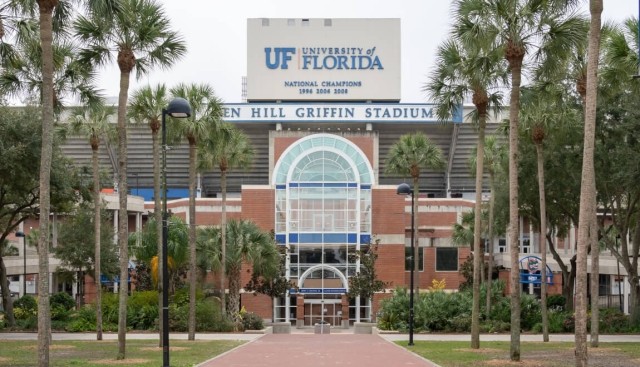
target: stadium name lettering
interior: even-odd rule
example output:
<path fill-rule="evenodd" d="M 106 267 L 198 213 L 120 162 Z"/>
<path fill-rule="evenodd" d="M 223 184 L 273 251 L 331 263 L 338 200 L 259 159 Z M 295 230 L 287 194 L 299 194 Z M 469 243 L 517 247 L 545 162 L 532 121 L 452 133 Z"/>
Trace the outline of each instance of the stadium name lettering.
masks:
<path fill-rule="evenodd" d="M 438 121 L 434 114 L 433 105 L 425 104 L 402 104 L 391 106 L 380 104 L 376 105 L 366 104 L 334 104 L 330 103 L 318 104 L 279 104 L 275 103 L 263 104 L 229 104 L 224 107 L 224 119 L 229 122 L 366 122 L 407 122 L 434 123 Z M 451 122 L 460 122 L 453 118 Z"/>

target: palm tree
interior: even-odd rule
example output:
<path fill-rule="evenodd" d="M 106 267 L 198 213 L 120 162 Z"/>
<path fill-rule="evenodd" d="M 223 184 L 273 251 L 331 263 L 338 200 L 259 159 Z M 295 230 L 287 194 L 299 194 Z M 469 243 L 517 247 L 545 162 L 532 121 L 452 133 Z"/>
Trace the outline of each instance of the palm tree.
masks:
<path fill-rule="evenodd" d="M 8 22 L 18 26 L 14 29 L 19 42 L 22 35 L 27 35 L 32 32 L 23 33 L 25 26 L 33 30 L 32 23 L 24 19 L 35 19 L 35 5 L 38 4 L 39 48 L 36 59 L 39 55 L 40 62 L 34 65 L 35 69 L 41 70 L 41 83 L 39 100 L 42 104 L 42 140 L 39 175 L 39 206 L 40 212 L 38 228 L 42 228 L 38 246 L 38 269 L 39 279 L 43 279 L 38 284 L 38 293 L 40 301 L 38 305 L 38 366 L 45 367 L 49 365 L 50 326 L 49 286 L 49 253 L 47 244 L 49 232 L 49 218 L 51 202 L 51 189 L 50 185 L 53 148 L 54 98 L 54 74 L 55 70 L 53 41 L 54 37 L 54 30 L 61 31 L 70 13 L 70 4 L 63 0 L 38 0 L 34 1 L 18 1 L 7 3 L 0 11 L 4 14 L 11 15 L 16 22 Z M 3 42 L 1 46 L 3 57 L 2 64 L 6 67 L 5 61 L 16 61 L 11 49 Z M 5 35 L 4 21 L 0 26 L 0 39 Z"/>
<path fill-rule="evenodd" d="M 201 169 L 210 169 L 217 167 L 220 171 L 220 182 L 222 201 L 221 225 L 222 257 L 226 257 L 226 222 L 227 224 L 226 211 L 227 185 L 226 180 L 228 171 L 234 168 L 249 168 L 253 157 L 253 150 L 246 135 L 232 125 L 228 124 L 222 124 L 218 130 L 212 130 L 205 140 L 203 141 L 200 160 L 201 164 Z M 220 279 L 222 292 L 221 293 L 224 301 L 225 275 L 225 264 L 222 264 Z M 222 307 L 222 315 L 225 311 L 224 302 Z"/>
<path fill-rule="evenodd" d="M 486 288 L 491 290 L 492 277 L 494 262 L 494 251 L 493 247 L 494 237 L 494 225 L 496 182 L 496 175 L 501 169 L 501 165 L 505 158 L 505 154 L 504 147 L 498 143 L 495 135 L 491 135 L 485 139 L 483 159 L 486 164 L 484 169 L 489 175 L 490 198 L 489 202 L 487 231 L 488 245 L 487 252 L 489 253 L 487 265 L 488 271 L 487 273 Z M 478 156 L 477 152 L 472 152 L 470 159 L 470 164 L 473 172 L 477 172 L 476 165 L 476 161 Z M 491 309 L 491 291 L 486 293 L 486 313 L 489 314 Z"/>
<path fill-rule="evenodd" d="M 566 57 L 568 46 L 577 41 L 582 31 L 581 18 L 574 15 L 577 1 L 569 0 L 531 1 L 521 0 L 459 0 L 454 8 L 456 29 L 454 35 L 467 47 L 479 44 L 483 47 L 501 49 L 508 63 L 511 74 L 511 83 L 509 121 L 509 224 L 510 263 L 511 269 L 518 269 L 519 253 L 518 169 L 518 134 L 521 79 L 525 56 L 530 55 L 537 62 L 548 65 L 560 65 Z M 519 273 L 512 270 L 510 281 L 511 307 L 511 335 L 510 360 L 520 361 L 520 302 Z M 554 69 L 550 66 L 546 69 Z"/>
<path fill-rule="evenodd" d="M 86 44 L 81 53 L 81 61 L 93 65 L 102 66 L 116 58 L 120 73 L 120 88 L 118 102 L 118 189 L 119 197 L 118 240 L 120 252 L 120 279 L 128 279 L 128 253 L 127 249 L 128 225 L 127 202 L 127 142 L 126 119 L 130 73 L 135 69 L 139 78 L 152 68 L 158 66 L 166 68 L 172 65 L 186 53 L 185 43 L 177 33 L 170 28 L 170 20 L 164 13 L 162 7 L 153 0 L 124 0 L 118 3 L 120 9 L 108 18 L 97 12 L 90 12 L 88 16 L 80 16 L 74 23 L 75 33 Z M 125 359 L 126 323 L 127 286 L 120 289 L 118 334 L 118 359 Z"/>
<path fill-rule="evenodd" d="M 129 114 L 135 121 L 146 120 L 151 130 L 152 142 L 153 169 L 154 199 L 154 216 L 156 227 L 156 245 L 158 254 L 162 254 L 162 223 L 161 198 L 160 175 L 160 145 L 158 137 L 158 133 L 161 127 L 162 109 L 168 105 L 167 91 L 164 84 L 159 84 L 154 88 L 147 86 L 140 88 L 133 93 L 129 107 Z M 162 310 L 162 290 L 159 281 L 158 286 L 158 309 Z M 160 338 L 159 342 L 162 343 L 163 327 L 162 323 L 159 323 L 159 332 Z M 158 259 L 158 267 L 162 269 L 162 255 Z"/>
<path fill-rule="evenodd" d="M 259 228 L 255 223 L 245 220 L 232 220 L 227 223 L 226 238 L 227 250 L 224 262 L 229 281 L 229 315 L 237 322 L 239 318 L 240 290 L 241 272 L 243 265 L 250 265 L 254 274 L 270 279 L 278 274 L 279 268 L 280 255 L 269 233 Z M 222 232 L 220 227 L 207 227 L 199 230 L 198 239 L 199 247 L 216 256 L 209 258 L 210 264 L 206 267 L 214 269 L 222 269 Z"/>
<path fill-rule="evenodd" d="M 79 111 L 72 117 L 71 124 L 73 131 L 87 137 L 92 150 L 92 165 L 93 187 L 94 213 L 95 268 L 96 304 L 96 334 L 97 340 L 102 340 L 102 298 L 100 245 L 101 231 L 101 214 L 100 181 L 99 163 L 98 154 L 101 140 L 113 139 L 115 130 L 109 120 L 113 113 L 113 109 L 102 106 L 98 106 L 93 108 L 88 108 Z"/>
<path fill-rule="evenodd" d="M 161 252 L 157 252 L 157 226 L 154 218 L 148 221 L 140 232 L 137 232 L 130 235 L 128 241 L 131 252 L 137 260 L 148 265 L 151 270 L 151 276 L 156 287 L 160 282 L 162 275 L 160 263 L 161 257 Z M 178 217 L 169 217 L 167 247 L 168 260 L 167 265 L 172 274 L 176 274 L 179 270 L 184 268 L 188 258 L 188 231 L 186 223 Z M 171 290 L 174 288 L 173 277 L 169 276 Z"/>
<path fill-rule="evenodd" d="M 413 183 L 412 194 L 415 198 L 412 210 L 415 215 L 415 222 L 419 224 L 418 216 L 419 179 L 422 170 L 427 169 L 440 170 L 446 166 L 441 149 L 434 144 L 426 135 L 421 132 L 416 132 L 401 136 L 398 142 L 391 146 L 386 163 L 386 171 L 389 173 L 412 177 Z M 414 269 L 418 269 L 419 253 L 418 246 L 411 245 L 414 247 L 413 259 L 414 263 Z M 414 272 L 414 284 L 417 292 L 419 288 L 418 279 L 418 272 Z M 418 225 L 414 225 L 414 229 L 413 237 L 418 243 Z"/>
<path fill-rule="evenodd" d="M 640 95 L 640 83 L 632 77 L 637 74 L 640 63 L 638 51 L 640 44 L 640 37 L 637 32 L 638 28 L 638 18 L 630 17 L 620 25 L 612 26 L 610 31 L 603 38 L 603 63 L 600 73 L 600 87 L 597 93 L 608 100 L 616 100 L 619 96 Z M 640 278 L 638 270 L 639 245 L 633 244 L 639 240 L 636 236 L 629 245 L 629 238 L 630 227 L 628 219 L 618 221 L 616 228 L 621 237 L 622 245 L 618 246 L 611 240 L 607 246 L 629 274 L 631 303 L 630 311 L 632 323 L 640 322 Z M 625 210 L 617 209 L 611 211 L 621 218 L 625 217 L 625 212 L 632 213 L 634 206 L 629 204 Z M 625 202 L 633 202 L 630 198 L 616 199 Z M 614 178 L 616 182 L 612 183 L 616 188 L 620 183 Z"/>
<path fill-rule="evenodd" d="M 72 41 L 59 37 L 55 37 L 52 47 L 53 55 L 55 59 L 53 81 L 53 107 L 55 112 L 59 114 L 64 106 L 65 97 L 77 97 L 84 104 L 94 106 L 102 102 L 99 94 L 94 85 L 96 75 L 90 66 L 78 62 L 78 45 Z M 29 34 L 25 31 L 19 41 L 14 44 L 12 57 L 5 62 L 0 77 L 0 90 L 5 94 L 19 98 L 26 98 L 38 104 L 42 104 L 42 92 L 43 82 L 41 66 L 41 51 L 40 41 L 36 34 Z"/>
<path fill-rule="evenodd" d="M 210 131 L 216 130 L 222 115 L 222 103 L 215 95 L 213 88 L 206 84 L 181 84 L 171 89 L 171 95 L 187 99 L 192 109 L 192 114 L 190 118 L 176 119 L 171 125 L 170 131 L 174 140 L 187 139 L 189 146 L 189 258 L 190 296 L 188 326 L 188 340 L 195 340 L 196 278 L 196 213 L 195 209 L 196 189 L 197 146 Z"/>
<path fill-rule="evenodd" d="M 424 88 L 437 105 L 436 114 L 440 120 L 447 120 L 460 108 L 466 97 L 470 96 L 476 108 L 474 116 L 478 126 L 476 165 L 474 242 L 473 247 L 474 254 L 473 295 L 471 330 L 471 348 L 476 349 L 480 347 L 479 335 L 480 331 L 479 323 L 480 307 L 480 284 L 482 277 L 482 269 L 483 259 L 481 245 L 481 220 L 483 181 L 483 158 L 485 139 L 485 130 L 490 108 L 497 114 L 502 105 L 502 94 L 498 88 L 508 83 L 508 75 L 500 49 L 490 49 L 486 51 L 480 48 L 462 47 L 461 43 L 455 38 L 451 38 L 439 46 L 437 53 L 436 69 L 432 74 L 428 83 Z"/>
<path fill-rule="evenodd" d="M 547 226 L 547 216 L 545 186 L 544 147 L 544 141 L 550 130 L 559 127 L 566 120 L 571 120 L 570 115 L 574 111 L 564 103 L 563 89 L 557 88 L 557 83 L 541 83 L 534 88 L 525 89 L 523 94 L 522 115 L 522 127 L 530 137 L 535 147 L 538 182 L 539 208 L 539 227 L 540 231 L 539 242 L 541 257 L 541 311 L 544 343 L 549 341 L 549 325 L 547 307 L 547 248 L 546 244 Z"/>
<path fill-rule="evenodd" d="M 596 208 L 595 172 L 594 167 L 594 157 L 597 93 L 597 73 L 599 58 L 601 23 L 601 15 L 603 8 L 603 0 L 590 0 L 590 6 L 591 20 L 590 25 L 587 70 L 587 83 L 586 92 L 583 157 L 578 235 L 576 292 L 575 333 L 575 359 L 577 367 L 587 366 L 588 362 L 586 336 L 587 332 L 587 301 L 586 292 L 587 260 L 587 245 L 595 232 L 589 228 L 596 224 L 593 220 Z"/>

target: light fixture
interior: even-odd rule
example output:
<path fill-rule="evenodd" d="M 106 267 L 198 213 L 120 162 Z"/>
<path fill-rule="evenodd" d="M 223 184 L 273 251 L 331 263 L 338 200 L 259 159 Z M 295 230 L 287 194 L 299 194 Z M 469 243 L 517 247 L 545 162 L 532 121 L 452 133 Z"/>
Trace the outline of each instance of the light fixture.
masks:
<path fill-rule="evenodd" d="M 25 233 L 21 231 L 17 231 L 15 234 L 16 237 L 21 238 L 22 238 L 23 250 L 23 281 L 22 296 L 26 295 L 26 243 Z"/>
<path fill-rule="evenodd" d="M 167 201 L 166 156 L 167 149 L 166 136 L 166 116 L 168 115 L 174 118 L 187 118 L 191 116 L 191 108 L 188 101 L 183 98 L 177 97 L 170 101 L 166 109 L 162 108 L 162 178 L 163 188 L 162 227 L 162 324 L 163 328 L 162 332 L 163 362 L 163 367 L 169 367 L 169 325 L 168 302 L 169 279 L 168 272 L 168 249 L 168 220 Z"/>
<path fill-rule="evenodd" d="M 410 266 L 410 288 L 409 311 L 409 339 L 408 346 L 414 346 L 413 337 L 414 315 L 414 281 L 415 259 L 414 260 L 415 252 L 415 241 L 414 234 L 415 222 L 414 203 L 415 199 L 414 190 L 406 183 L 402 183 L 397 188 L 397 195 L 411 195 L 411 245 Z"/>

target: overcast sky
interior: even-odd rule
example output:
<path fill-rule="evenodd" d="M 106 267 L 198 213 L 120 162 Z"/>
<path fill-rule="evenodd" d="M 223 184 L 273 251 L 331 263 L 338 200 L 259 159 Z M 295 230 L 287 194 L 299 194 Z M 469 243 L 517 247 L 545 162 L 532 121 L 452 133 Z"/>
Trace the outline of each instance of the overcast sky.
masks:
<path fill-rule="evenodd" d="M 164 82 L 170 87 L 180 82 L 195 83 L 208 83 L 214 87 L 218 96 L 228 103 L 241 102 L 241 79 L 246 73 L 247 18 L 401 18 L 401 71 L 402 75 L 401 96 L 403 103 L 426 102 L 426 98 L 421 89 L 433 67 L 435 49 L 446 36 L 450 23 L 450 1 L 446 0 L 279 0 L 236 0 L 230 1 L 160 0 L 172 21 L 174 29 L 178 30 L 187 43 L 188 54 L 168 71 L 155 70 L 138 81 L 132 76 L 130 92 L 143 85 Z M 638 0 L 604 0 L 603 20 L 621 21 L 631 16 L 638 17 Z M 100 72 L 99 85 L 107 96 L 118 96 L 119 73 L 115 65 Z M 584 0 L 584 12 L 588 15 L 588 0 Z"/>

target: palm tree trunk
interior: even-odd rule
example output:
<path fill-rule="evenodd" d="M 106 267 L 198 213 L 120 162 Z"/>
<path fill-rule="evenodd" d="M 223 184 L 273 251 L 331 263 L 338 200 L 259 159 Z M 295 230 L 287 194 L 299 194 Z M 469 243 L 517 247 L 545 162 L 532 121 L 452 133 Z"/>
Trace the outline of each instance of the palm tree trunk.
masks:
<path fill-rule="evenodd" d="M 221 303 L 221 314 L 223 317 L 227 314 L 226 307 L 225 282 L 226 262 L 226 232 L 227 228 L 226 211 L 226 171 L 221 169 L 221 189 L 222 193 L 221 224 L 221 260 L 220 279 L 221 297 L 220 295 Z M 229 288 L 230 303 L 231 301 L 231 283 Z M 235 309 L 230 306 L 231 311 Z"/>
<path fill-rule="evenodd" d="M 595 210 L 595 186 L 594 153 L 596 118 L 597 79 L 598 57 L 599 53 L 601 22 L 601 15 L 603 7 L 602 0 L 590 0 L 590 7 L 591 19 L 589 40 L 586 96 L 584 134 L 582 175 L 580 201 L 577 259 L 576 297 L 575 318 L 575 362 L 577 367 L 586 367 L 588 362 L 586 336 L 587 324 L 586 278 L 587 274 L 587 247 L 590 242 L 590 227 L 593 223 L 593 214 Z"/>
<path fill-rule="evenodd" d="M 486 287 L 486 314 L 490 315 L 491 310 L 492 298 L 492 279 L 494 263 L 494 235 L 493 230 L 494 210 L 495 200 L 494 196 L 495 192 L 495 188 L 494 175 L 491 169 L 490 178 L 490 194 L 488 228 L 488 235 L 489 239 L 488 250 L 489 255 L 488 258 L 488 267 Z"/>
<path fill-rule="evenodd" d="M 94 231 L 95 251 L 94 258 L 95 262 L 94 271 L 94 277 L 96 293 L 96 340 L 103 340 L 102 317 L 102 302 L 101 279 L 101 245 L 100 241 L 101 237 L 101 209 L 100 186 L 99 172 L 98 153 L 98 147 L 92 150 L 92 160 L 94 199 Z"/>
<path fill-rule="evenodd" d="M 540 227 L 539 244 L 541 255 L 541 310 L 543 333 L 543 342 L 549 342 L 549 326 L 547 304 L 547 261 L 546 238 L 547 227 L 546 222 L 546 204 L 544 166 L 544 160 L 542 147 L 542 143 L 536 143 L 537 166 L 538 176 L 539 195 L 540 217 Z"/>
<path fill-rule="evenodd" d="M 196 274 L 196 202 L 196 161 L 197 157 L 196 152 L 196 146 L 190 143 L 189 150 L 189 283 L 189 304 L 188 327 L 188 340 L 195 340 L 196 310 L 196 285 L 197 281 Z"/>
<path fill-rule="evenodd" d="M 118 107 L 118 123 L 117 127 L 118 133 L 118 187 L 119 201 L 118 224 L 118 240 L 120 255 L 120 279 L 119 298 L 118 341 L 118 350 L 117 359 L 125 359 L 126 351 L 127 313 L 128 283 L 128 238 L 127 185 L 127 142 L 126 119 L 126 111 L 130 73 L 121 71 Z"/>
<path fill-rule="evenodd" d="M 228 311 L 229 315 L 234 322 L 239 322 L 240 298 L 240 269 L 233 268 L 229 270 L 229 293 L 228 297 L 229 305 Z"/>
<path fill-rule="evenodd" d="M 510 255 L 510 292 L 511 326 L 510 359 L 513 361 L 520 361 L 520 333 L 521 323 L 520 316 L 521 310 L 520 299 L 519 258 L 520 249 L 519 234 L 518 179 L 518 155 L 519 105 L 521 78 L 521 68 L 522 58 L 519 62 L 511 63 L 512 83 L 512 87 L 510 95 L 510 99 L 509 150 L 509 233 Z"/>
<path fill-rule="evenodd" d="M 40 217 L 39 221 L 40 235 L 38 246 L 39 269 L 38 280 L 38 367 L 49 367 L 49 349 L 51 341 L 51 332 L 49 294 L 49 225 L 50 203 L 50 178 L 53 144 L 53 55 L 52 40 L 53 36 L 52 23 L 52 14 L 58 0 L 38 0 L 41 47 L 42 51 L 42 142 L 39 181 Z"/>
<path fill-rule="evenodd" d="M 484 254 L 481 248 L 481 242 L 482 232 L 481 228 L 482 206 L 482 188 L 484 168 L 483 166 L 484 160 L 485 131 L 486 119 L 486 113 L 482 111 L 480 107 L 478 107 L 480 114 L 480 120 L 478 130 L 476 157 L 475 205 L 474 228 L 474 239 L 473 250 L 474 254 L 473 261 L 473 291 L 472 308 L 471 331 L 471 348 L 476 349 L 480 348 L 480 327 L 479 323 L 480 315 L 480 284 L 482 277 L 482 265 L 484 261 Z"/>
<path fill-rule="evenodd" d="M 593 223 L 590 227 L 591 251 L 591 272 L 590 276 L 591 280 L 590 288 L 591 292 L 591 320 L 590 333 L 591 339 L 590 341 L 591 347 L 599 347 L 599 253 L 600 251 L 597 236 L 598 231 L 596 213 L 596 207 L 594 204 L 594 210 L 592 214 L 592 219 Z"/>
<path fill-rule="evenodd" d="M 160 174 L 160 148 L 165 149 L 166 147 L 160 147 L 160 143 L 158 137 L 158 129 L 152 128 L 152 143 L 153 165 L 153 179 L 154 201 L 154 217 L 156 228 L 156 236 L 158 269 L 156 289 L 158 290 L 158 305 L 159 315 L 162 315 L 163 304 L 162 300 L 163 295 L 162 282 L 162 271 L 159 269 L 163 269 L 162 259 L 162 237 L 163 233 L 162 204 L 161 200 L 163 200 L 162 196 Z M 163 322 L 158 322 L 159 340 L 159 347 L 163 347 Z"/>
<path fill-rule="evenodd" d="M 633 235 L 632 244 L 632 251 L 631 255 L 629 254 L 627 241 L 623 241 L 624 251 L 624 256 L 626 257 L 626 261 L 624 261 L 624 265 L 627 270 L 630 288 L 630 300 L 629 309 L 631 318 L 630 322 L 637 326 L 640 321 L 640 283 L 638 273 L 638 251 L 640 244 L 640 231 L 636 230 Z M 636 224 L 635 228 L 640 228 L 640 217 L 636 217 Z"/>
<path fill-rule="evenodd" d="M 413 247 L 413 261 L 414 277 L 413 281 L 414 287 L 414 293 L 416 297 L 418 297 L 420 288 L 419 283 L 419 263 L 420 258 L 419 239 L 418 235 L 419 233 L 418 229 L 419 227 L 418 212 L 419 204 L 418 206 L 419 198 L 419 177 L 413 177 L 412 208 L 412 212 L 414 216 L 414 225 L 412 229 L 413 233 L 413 241 L 415 242 L 410 245 Z"/>

